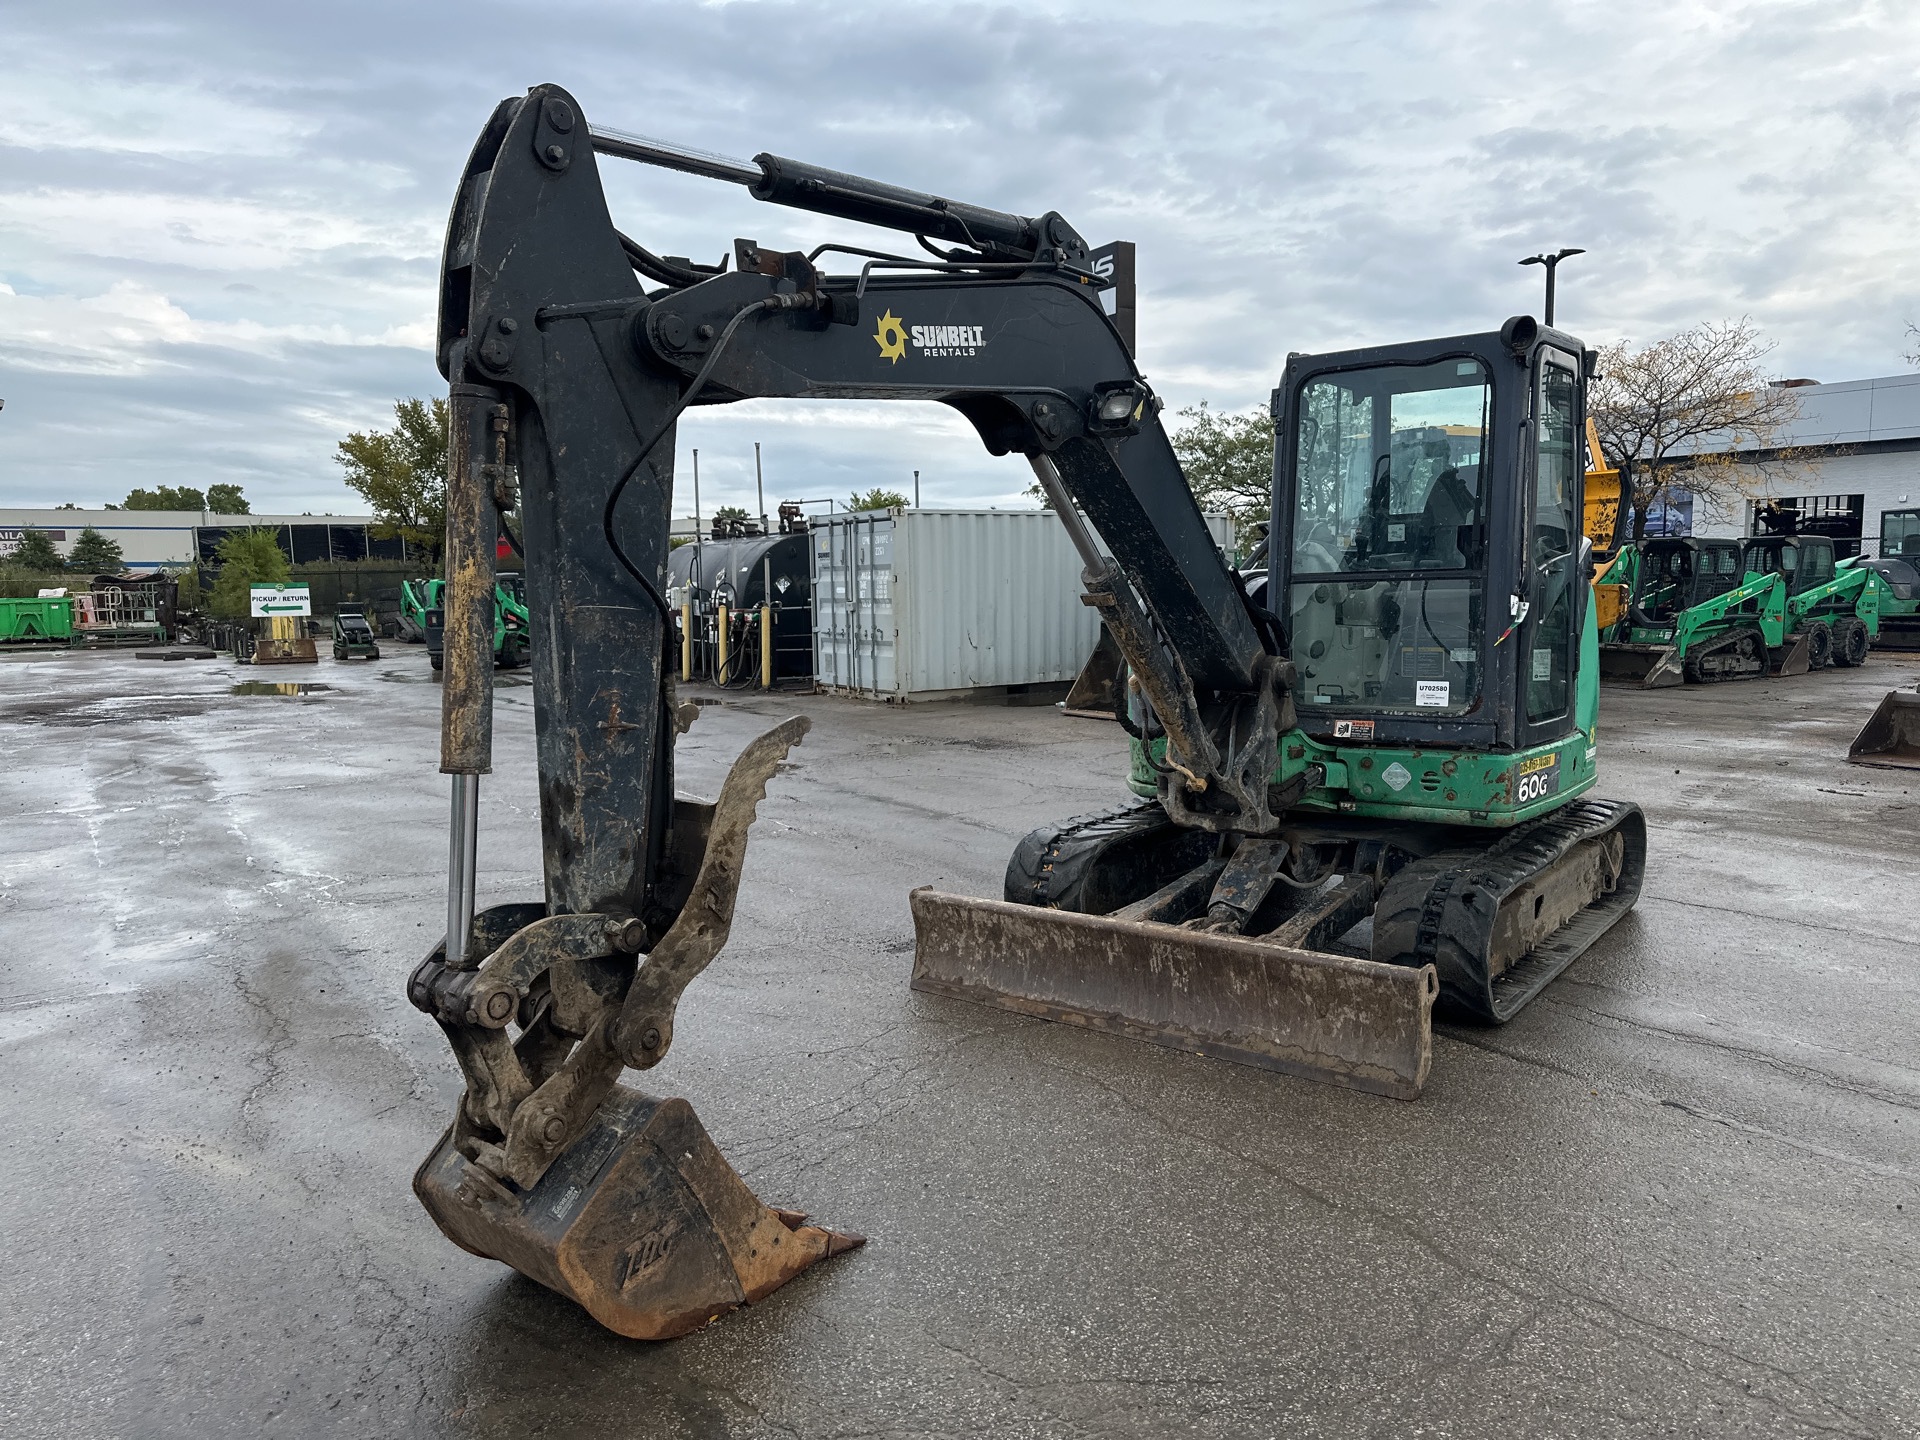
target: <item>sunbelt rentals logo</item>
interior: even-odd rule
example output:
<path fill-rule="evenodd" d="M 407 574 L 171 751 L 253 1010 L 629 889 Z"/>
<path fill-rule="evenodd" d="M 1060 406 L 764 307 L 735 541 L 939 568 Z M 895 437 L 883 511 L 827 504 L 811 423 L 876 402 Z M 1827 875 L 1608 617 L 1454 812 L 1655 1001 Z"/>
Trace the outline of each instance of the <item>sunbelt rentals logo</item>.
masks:
<path fill-rule="evenodd" d="M 984 327 L 972 325 L 909 325 L 889 310 L 879 318 L 873 338 L 879 348 L 879 357 L 895 365 L 908 354 L 909 346 L 923 357 L 973 357 L 985 346 Z"/>

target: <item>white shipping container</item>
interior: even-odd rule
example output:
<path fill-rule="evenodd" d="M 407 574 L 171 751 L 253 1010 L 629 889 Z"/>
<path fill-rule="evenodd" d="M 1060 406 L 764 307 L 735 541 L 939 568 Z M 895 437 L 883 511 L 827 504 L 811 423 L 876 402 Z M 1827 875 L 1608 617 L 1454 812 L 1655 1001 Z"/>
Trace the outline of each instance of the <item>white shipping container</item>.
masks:
<path fill-rule="evenodd" d="M 1099 618 L 1081 599 L 1080 559 L 1058 518 L 1049 511 L 893 509 L 809 518 L 816 681 L 822 688 L 895 702 L 953 698 L 981 689 L 1072 682 L 1099 637 Z M 1209 529 L 1224 550 L 1232 545 L 1233 522 L 1225 515 L 1208 515 Z"/>

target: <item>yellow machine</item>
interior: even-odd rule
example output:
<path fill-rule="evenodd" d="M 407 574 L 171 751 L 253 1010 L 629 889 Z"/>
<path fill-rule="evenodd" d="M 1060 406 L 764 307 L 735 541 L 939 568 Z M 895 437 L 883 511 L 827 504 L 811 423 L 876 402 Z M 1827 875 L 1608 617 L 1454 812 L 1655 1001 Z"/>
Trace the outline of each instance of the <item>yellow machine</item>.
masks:
<path fill-rule="evenodd" d="M 1609 466 L 1601 448 L 1593 420 L 1589 417 L 1586 423 L 1588 452 L 1584 496 L 1584 532 L 1592 543 L 1596 577 L 1604 573 L 1620 549 L 1630 511 L 1622 482 L 1622 471 Z M 1601 631 L 1617 622 L 1625 611 L 1627 586 L 1618 584 L 1602 584 L 1596 579 L 1592 586 L 1596 621 Z"/>

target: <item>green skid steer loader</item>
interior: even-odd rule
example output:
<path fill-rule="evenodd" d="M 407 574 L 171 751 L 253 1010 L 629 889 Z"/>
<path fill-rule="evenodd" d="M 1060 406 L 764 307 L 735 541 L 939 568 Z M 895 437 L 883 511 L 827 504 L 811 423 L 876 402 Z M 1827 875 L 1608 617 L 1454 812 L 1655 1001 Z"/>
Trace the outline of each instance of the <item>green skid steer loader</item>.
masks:
<path fill-rule="evenodd" d="M 1776 573 L 1749 574 L 1744 567 L 1740 540 L 1659 536 L 1624 548 L 1597 583 L 1623 586 L 1627 597 L 1623 615 L 1600 637 L 1601 678 L 1653 688 L 1802 673 L 1808 668 L 1807 638 L 1791 636 L 1787 616 L 1787 585 Z"/>

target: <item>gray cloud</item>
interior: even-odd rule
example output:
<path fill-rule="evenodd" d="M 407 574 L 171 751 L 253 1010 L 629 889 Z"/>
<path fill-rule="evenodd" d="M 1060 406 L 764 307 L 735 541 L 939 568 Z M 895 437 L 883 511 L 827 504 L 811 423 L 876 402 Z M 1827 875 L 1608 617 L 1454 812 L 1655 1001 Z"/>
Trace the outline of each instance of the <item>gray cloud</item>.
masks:
<path fill-rule="evenodd" d="M 1262 401 L 1286 353 L 1490 327 L 1537 302 L 1537 273 L 1513 262 L 1543 245 L 1588 246 L 1563 275 L 1562 320 L 1596 343 L 1744 312 L 1777 340 L 1780 370 L 1838 380 L 1901 369 L 1902 322 L 1915 308 L 1913 141 L 1920 31 L 1908 7 L 1867 3 L 1380 4 L 939 6 L 855 4 L 584 4 L 548 14 L 512 5 L 64 5 L 10 13 L 0 85 L 0 504 L 113 499 L 135 484 L 238 480 L 263 508 L 349 509 L 331 453 L 344 430 L 383 423 L 393 397 L 436 389 L 430 342 L 438 250 L 453 179 L 494 101 L 540 80 L 567 84 L 596 120 L 740 155 L 769 149 L 1026 213 L 1057 207 L 1093 239 L 1130 236 L 1141 244 L 1143 366 L 1174 409 L 1203 397 L 1232 408 Z M 753 441 L 765 447 L 770 498 L 923 481 L 929 503 L 1018 503 L 1025 467 L 984 455 L 970 431 L 938 407 L 762 404 L 704 410 L 682 427 L 681 456 L 699 445 L 705 504 L 751 501 Z M 736 189 L 608 163 L 608 195 L 623 226 L 658 250 L 717 258 L 735 235 L 806 247 L 856 229 L 757 205 Z"/>

